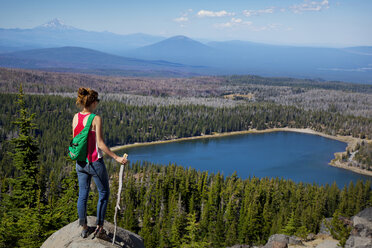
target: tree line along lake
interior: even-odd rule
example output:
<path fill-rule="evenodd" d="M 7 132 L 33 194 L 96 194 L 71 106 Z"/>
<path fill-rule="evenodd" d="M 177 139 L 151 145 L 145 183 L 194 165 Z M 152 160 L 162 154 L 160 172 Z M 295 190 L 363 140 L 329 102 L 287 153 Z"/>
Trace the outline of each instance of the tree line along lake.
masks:
<path fill-rule="evenodd" d="M 165 164 L 173 163 L 203 171 L 214 173 L 220 172 L 226 176 L 232 175 L 235 171 L 240 178 L 256 177 L 276 177 L 293 180 L 295 182 L 314 183 L 321 185 L 336 183 L 340 189 L 352 181 L 355 183 L 358 180 L 372 180 L 371 176 L 364 175 L 340 168 L 334 167 L 328 164 L 334 157 L 334 153 L 345 151 L 347 143 L 312 134 L 280 131 L 280 132 L 255 133 L 190 140 L 184 140 L 175 142 L 142 146 L 138 146 L 121 149 L 120 153 L 128 153 L 131 162 L 142 161 L 149 161 L 154 163 Z"/>

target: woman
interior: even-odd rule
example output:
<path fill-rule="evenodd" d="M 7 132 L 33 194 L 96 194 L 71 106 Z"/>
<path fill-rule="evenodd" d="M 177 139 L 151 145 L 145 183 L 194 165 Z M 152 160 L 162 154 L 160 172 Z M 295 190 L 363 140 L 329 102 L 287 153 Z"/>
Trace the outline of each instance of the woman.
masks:
<path fill-rule="evenodd" d="M 91 180 L 92 176 L 99 191 L 99 199 L 97 205 L 97 219 L 96 223 L 97 227 L 95 233 L 97 237 L 105 236 L 105 233 L 103 229 L 104 220 L 110 192 L 109 187 L 108 175 L 104 161 L 102 152 L 113 158 L 119 163 L 124 164 L 128 161 L 126 158 L 118 156 L 109 149 L 104 142 L 102 135 L 102 124 L 100 116 L 96 115 L 93 120 L 88 134 L 87 155 L 89 163 L 82 161 L 76 162 L 76 169 L 78 177 L 79 187 L 79 195 L 77 204 L 79 220 L 79 223 L 82 227 L 82 231 L 81 236 L 85 238 L 88 236 L 87 216 L 86 211 Z M 90 88 L 79 88 L 76 102 L 77 106 L 81 108 L 81 112 L 75 114 L 72 124 L 74 137 L 83 129 L 88 119 L 88 117 L 96 108 L 100 100 L 98 98 L 98 93 Z"/>

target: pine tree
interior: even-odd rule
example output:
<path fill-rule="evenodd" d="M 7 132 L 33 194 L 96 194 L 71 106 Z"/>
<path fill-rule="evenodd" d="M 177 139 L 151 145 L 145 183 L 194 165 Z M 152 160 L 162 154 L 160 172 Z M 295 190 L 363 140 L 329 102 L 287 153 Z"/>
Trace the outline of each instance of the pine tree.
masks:
<path fill-rule="evenodd" d="M 180 247 L 181 243 L 181 240 L 183 232 L 185 225 L 185 214 L 183 210 L 182 205 L 181 195 L 182 194 L 178 193 L 178 199 L 176 207 L 173 210 L 173 219 L 172 224 L 170 230 L 170 240 L 172 244 L 173 247 Z"/>
<path fill-rule="evenodd" d="M 19 107 L 18 113 L 19 117 L 13 123 L 19 127 L 19 133 L 18 137 L 12 139 L 11 141 L 14 145 L 14 151 L 11 155 L 13 159 L 13 164 L 19 172 L 19 176 L 17 178 L 10 180 L 14 186 L 12 194 L 15 203 L 17 207 L 35 207 L 40 196 L 38 181 L 39 165 L 38 157 L 39 155 L 39 148 L 35 139 L 32 135 L 32 131 L 37 128 L 33 121 L 36 113 L 30 114 L 25 104 L 23 89 L 21 84 L 19 91 L 17 103 Z"/>
<path fill-rule="evenodd" d="M 74 220 L 78 217 L 76 205 L 78 198 L 78 193 L 79 191 L 78 186 L 78 182 L 77 173 L 70 159 L 66 154 L 66 159 L 65 166 L 70 168 L 70 173 L 67 177 L 62 180 L 61 187 L 61 195 L 57 202 L 55 207 L 51 206 L 50 220 L 50 225 L 54 226 L 58 229 Z"/>
<path fill-rule="evenodd" d="M 6 219 L 1 222 L 0 230 L 4 235 L 0 235 L 0 247 L 7 247 L 11 246 L 20 247 L 40 247 L 42 241 L 46 238 L 43 223 L 44 208 L 41 204 L 41 191 L 39 186 L 40 180 L 38 155 L 39 157 L 39 148 L 33 134 L 33 130 L 37 128 L 33 121 L 35 114 L 30 114 L 25 104 L 23 90 L 21 84 L 17 102 L 18 108 L 18 118 L 12 124 L 18 125 L 18 137 L 12 139 L 11 142 L 14 147 L 12 152 L 8 153 L 12 158 L 12 163 L 16 170 L 15 177 L 7 179 L 13 187 L 9 195 L 3 203 L 7 209 L 6 214 L 1 217 Z"/>
<path fill-rule="evenodd" d="M 17 211 L 6 206 L 0 206 L 2 209 L 3 208 L 7 207 L 5 212 L 1 209 L 0 221 L 0 246 L 1 248 L 12 247 L 16 247 L 17 245 L 17 241 L 19 237 L 19 228 L 17 224 L 18 215 L 19 215 L 18 211 Z M 1 203 L 4 204 L 4 202 Z"/>
<path fill-rule="evenodd" d="M 299 227 L 294 234 L 299 237 L 304 238 L 302 239 L 306 239 L 307 235 L 310 233 L 308 229 L 307 229 L 305 225 L 303 225 Z"/>
<path fill-rule="evenodd" d="M 340 218 L 340 211 L 338 210 L 336 210 L 333 216 L 332 220 L 330 224 L 330 230 L 331 234 L 335 239 L 339 240 L 339 246 L 344 247 L 352 229 L 353 228 L 349 226 L 344 223 Z"/>
<path fill-rule="evenodd" d="M 200 229 L 199 227 L 199 223 L 196 222 L 196 214 L 194 211 L 193 213 L 189 213 L 187 216 L 187 225 L 185 229 L 186 233 L 183 238 L 182 241 L 181 247 L 184 248 L 200 248 L 209 247 L 210 243 L 203 241 L 197 242 Z"/>
<path fill-rule="evenodd" d="M 288 235 L 293 235 L 296 231 L 298 227 L 298 221 L 296 219 L 294 211 L 292 211 L 291 215 L 286 225 L 281 232 L 282 233 Z"/>

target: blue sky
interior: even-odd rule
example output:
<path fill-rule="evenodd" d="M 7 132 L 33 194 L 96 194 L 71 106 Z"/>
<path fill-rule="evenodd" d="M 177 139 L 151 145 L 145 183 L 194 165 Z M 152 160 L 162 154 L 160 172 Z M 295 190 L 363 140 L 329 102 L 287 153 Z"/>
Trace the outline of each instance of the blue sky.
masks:
<path fill-rule="evenodd" d="M 138 33 L 138 32 L 164 36 L 183 35 L 198 39 L 215 40 L 241 40 L 279 44 L 329 46 L 337 47 L 359 45 L 372 45 L 372 0 L 258 0 L 254 1 L 231 0 L 227 1 L 217 0 L 138 0 L 134 1 L 118 0 L 25 0 L 0 0 L 0 28 L 32 28 L 56 18 L 62 19 L 65 24 L 90 31 L 107 31 L 122 34 Z"/>

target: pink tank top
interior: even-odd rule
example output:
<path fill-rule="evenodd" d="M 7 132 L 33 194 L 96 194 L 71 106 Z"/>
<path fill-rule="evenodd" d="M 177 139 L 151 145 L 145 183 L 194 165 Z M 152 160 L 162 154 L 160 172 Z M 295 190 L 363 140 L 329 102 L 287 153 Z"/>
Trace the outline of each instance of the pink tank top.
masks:
<path fill-rule="evenodd" d="M 98 160 L 98 159 L 102 157 L 102 153 L 100 149 L 98 147 L 96 140 L 96 132 L 92 130 L 90 130 L 88 134 L 87 153 L 87 157 L 89 162 L 93 162 Z M 79 112 L 78 115 L 78 123 L 74 130 L 74 137 L 84 128 L 83 121 L 86 116 L 90 114 L 86 114 L 84 115 Z"/>

